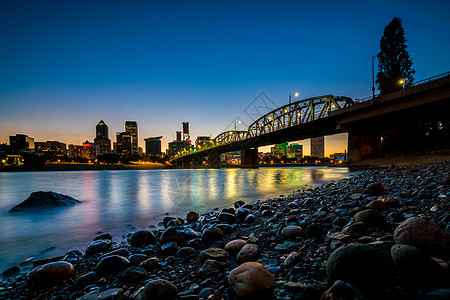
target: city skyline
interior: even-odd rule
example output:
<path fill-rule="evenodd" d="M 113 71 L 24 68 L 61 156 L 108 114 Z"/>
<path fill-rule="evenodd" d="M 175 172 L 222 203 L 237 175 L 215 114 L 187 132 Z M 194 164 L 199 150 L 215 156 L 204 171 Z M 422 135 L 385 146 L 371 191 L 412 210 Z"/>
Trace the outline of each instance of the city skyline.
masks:
<path fill-rule="evenodd" d="M 182 128 L 181 122 L 190 122 L 191 140 L 198 136 L 214 136 L 234 126 L 233 122 L 237 117 L 243 121 L 236 126 L 242 130 L 252 122 L 245 109 L 263 92 L 278 106 L 288 103 L 289 93 L 300 92 L 296 100 L 326 94 L 342 95 L 358 98 L 370 96 L 372 82 L 371 57 L 379 52 L 379 42 L 385 26 L 395 17 L 402 18 L 406 34 L 408 49 L 413 61 L 416 81 L 448 71 L 450 42 L 449 35 L 450 21 L 445 14 L 450 5 L 447 1 L 416 2 L 400 1 L 380 1 L 372 3 L 336 3 L 329 1 L 318 3 L 247 1 L 240 3 L 197 2 L 193 3 L 175 2 L 170 4 L 138 2 L 132 4 L 116 1 L 108 2 L 107 6 L 95 1 L 88 4 L 71 4 L 52 1 L 26 2 L 22 3 L 1 3 L 0 34 L 5 45 L 0 50 L 2 66 L 0 73 L 0 143 L 7 143 L 10 135 L 22 133 L 32 137 L 37 141 L 57 140 L 67 144 L 80 144 L 95 137 L 95 125 L 102 119 L 108 124 L 112 141 L 116 132 L 122 132 L 125 120 L 137 120 L 139 128 L 139 146 L 144 148 L 144 138 L 161 135 L 163 152 Z M 325 154 L 344 151 L 342 137 L 326 137 Z M 302 141 L 305 150 L 309 150 L 308 141 Z"/>

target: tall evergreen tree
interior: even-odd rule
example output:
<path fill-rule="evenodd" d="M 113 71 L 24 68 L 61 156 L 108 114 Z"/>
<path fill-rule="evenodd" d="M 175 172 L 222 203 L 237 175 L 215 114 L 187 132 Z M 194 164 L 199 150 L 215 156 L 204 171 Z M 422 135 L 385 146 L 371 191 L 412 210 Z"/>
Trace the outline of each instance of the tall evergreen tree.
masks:
<path fill-rule="evenodd" d="M 402 26 L 402 22 L 400 18 L 395 17 L 384 29 L 384 34 L 381 39 L 380 44 L 380 51 L 377 56 L 378 60 L 378 72 L 376 82 L 381 94 L 387 94 L 402 89 L 402 84 L 411 84 L 414 80 L 413 75 L 415 71 L 412 67 L 412 61 L 406 49 L 407 48 L 405 34 L 404 30 Z"/>

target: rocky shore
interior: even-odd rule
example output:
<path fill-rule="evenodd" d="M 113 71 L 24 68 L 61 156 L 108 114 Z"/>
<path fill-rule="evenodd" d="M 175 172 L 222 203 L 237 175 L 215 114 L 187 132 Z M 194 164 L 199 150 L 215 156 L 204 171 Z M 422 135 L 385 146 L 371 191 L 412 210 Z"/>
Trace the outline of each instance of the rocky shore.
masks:
<path fill-rule="evenodd" d="M 3 272 L 4 281 L 0 283 L 0 299 L 259 299 L 440 299 L 450 299 L 450 279 L 448 266 L 450 258 L 450 161 L 411 167 L 394 167 L 389 169 L 361 171 L 349 178 L 298 191 L 292 194 L 253 203 L 236 202 L 233 207 L 202 214 L 191 212 L 184 217 L 165 217 L 160 228 L 149 228 L 131 233 L 121 241 L 107 233 L 99 233 L 86 249 L 69 251 L 65 256 L 38 261 L 27 261 Z"/>

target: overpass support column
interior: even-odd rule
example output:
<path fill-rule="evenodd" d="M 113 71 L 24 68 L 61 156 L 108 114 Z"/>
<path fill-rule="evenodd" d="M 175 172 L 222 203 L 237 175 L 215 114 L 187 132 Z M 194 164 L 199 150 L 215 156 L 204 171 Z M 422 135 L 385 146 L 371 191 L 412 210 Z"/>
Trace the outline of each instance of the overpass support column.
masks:
<path fill-rule="evenodd" d="M 380 135 L 376 134 L 358 134 L 348 133 L 348 161 L 352 161 L 354 162 L 359 161 L 372 155 L 377 153 L 380 149 L 381 145 L 381 139 Z"/>
<path fill-rule="evenodd" d="M 219 169 L 221 168 L 220 163 L 220 154 L 218 153 L 213 153 L 208 156 L 208 162 L 209 168 Z"/>
<path fill-rule="evenodd" d="M 203 164 L 202 163 L 204 159 L 204 156 L 197 153 L 197 155 L 194 155 L 193 160 L 193 167 L 196 168 L 202 168 Z"/>
<path fill-rule="evenodd" d="M 191 163 L 191 159 L 183 159 L 181 162 L 181 168 L 190 168 Z"/>
<path fill-rule="evenodd" d="M 241 150 L 241 168 L 258 168 L 259 166 L 258 148 L 253 148 L 249 149 Z"/>

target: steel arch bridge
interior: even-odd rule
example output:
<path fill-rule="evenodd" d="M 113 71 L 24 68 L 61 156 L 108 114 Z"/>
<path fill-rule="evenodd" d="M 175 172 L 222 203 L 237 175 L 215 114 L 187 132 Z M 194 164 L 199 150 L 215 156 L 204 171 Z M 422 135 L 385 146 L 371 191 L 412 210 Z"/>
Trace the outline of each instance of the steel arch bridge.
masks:
<path fill-rule="evenodd" d="M 244 141 L 248 139 L 256 138 L 262 135 L 274 132 L 328 117 L 330 112 L 351 106 L 355 103 L 350 97 L 342 96 L 325 95 L 301 100 L 277 108 L 262 116 L 248 127 L 247 131 L 227 131 L 223 132 L 214 138 L 212 143 L 199 149 L 186 149 L 181 153 L 175 156 L 175 159 L 191 155 L 195 153 L 227 145 Z"/>

